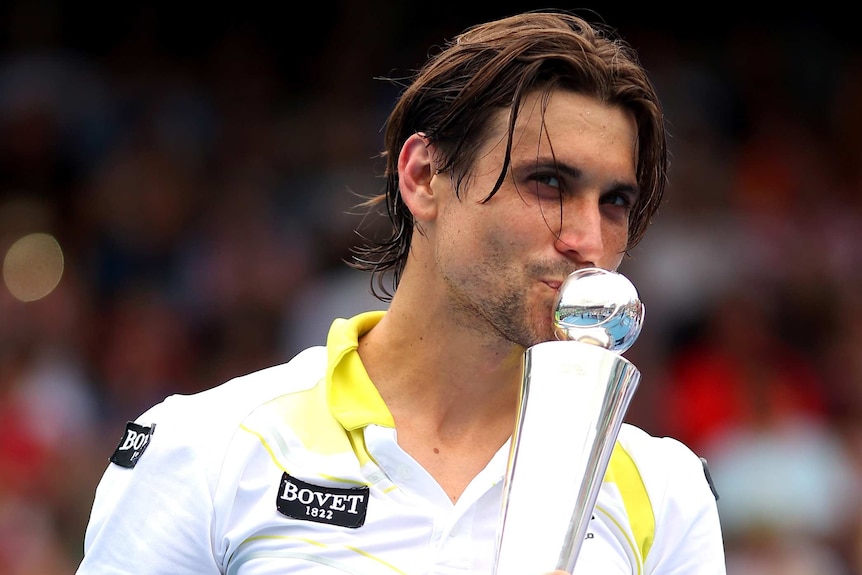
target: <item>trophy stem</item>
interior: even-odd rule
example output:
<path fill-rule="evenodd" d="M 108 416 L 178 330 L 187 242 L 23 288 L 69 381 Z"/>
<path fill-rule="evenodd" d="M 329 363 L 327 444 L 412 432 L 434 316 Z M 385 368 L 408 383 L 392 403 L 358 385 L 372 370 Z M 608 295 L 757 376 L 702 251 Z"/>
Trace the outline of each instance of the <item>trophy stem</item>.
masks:
<path fill-rule="evenodd" d="M 578 341 L 552 341 L 535 345 L 526 351 L 519 412 L 512 441 L 504 489 L 494 575 L 519 575 L 548 572 L 559 569 L 572 572 L 582 545 L 623 419 L 640 380 L 640 373 L 634 365 L 613 351 Z"/>

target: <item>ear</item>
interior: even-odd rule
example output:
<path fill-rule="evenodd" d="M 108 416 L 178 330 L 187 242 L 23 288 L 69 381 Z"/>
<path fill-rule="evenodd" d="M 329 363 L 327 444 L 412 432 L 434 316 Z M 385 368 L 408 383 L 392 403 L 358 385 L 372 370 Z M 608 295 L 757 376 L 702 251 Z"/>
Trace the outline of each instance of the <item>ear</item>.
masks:
<path fill-rule="evenodd" d="M 413 134 L 406 141 L 402 147 L 398 160 L 399 186 L 402 199 L 417 222 L 432 220 L 436 213 L 436 206 L 434 194 L 431 184 L 434 175 L 433 149 L 427 138 L 420 134 Z"/>

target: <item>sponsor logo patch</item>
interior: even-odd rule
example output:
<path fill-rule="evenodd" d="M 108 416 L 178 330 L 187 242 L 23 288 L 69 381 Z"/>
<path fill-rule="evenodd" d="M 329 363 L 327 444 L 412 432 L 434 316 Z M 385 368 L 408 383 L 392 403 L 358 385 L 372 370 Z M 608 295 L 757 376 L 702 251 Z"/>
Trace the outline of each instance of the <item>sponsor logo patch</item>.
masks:
<path fill-rule="evenodd" d="M 276 502 L 277 510 L 284 515 L 291 518 L 335 525 L 350 528 L 358 528 L 364 524 L 370 491 L 369 487 L 342 488 L 319 486 L 294 478 L 285 472 L 282 476 Z"/>
<path fill-rule="evenodd" d="M 149 444 L 156 427 L 155 423 L 148 427 L 140 425 L 130 421 L 126 425 L 125 431 L 116 449 L 110 458 L 111 462 L 126 468 L 133 468 L 136 464 Z"/>

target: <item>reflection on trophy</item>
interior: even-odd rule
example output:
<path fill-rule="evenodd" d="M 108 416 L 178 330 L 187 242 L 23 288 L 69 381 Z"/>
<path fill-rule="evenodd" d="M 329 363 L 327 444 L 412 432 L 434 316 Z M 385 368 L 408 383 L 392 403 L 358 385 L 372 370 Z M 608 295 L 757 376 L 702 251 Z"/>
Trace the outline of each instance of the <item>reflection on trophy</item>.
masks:
<path fill-rule="evenodd" d="M 624 416 L 640 380 L 639 369 L 619 355 L 632 345 L 640 333 L 644 315 L 644 308 L 633 285 L 621 274 L 597 268 L 585 268 L 572 273 L 560 287 L 554 311 L 554 323 L 558 341 L 543 342 L 526 350 L 519 411 L 512 439 L 503 497 L 494 575 L 525 575 L 549 572 L 558 569 L 573 572 Z"/>

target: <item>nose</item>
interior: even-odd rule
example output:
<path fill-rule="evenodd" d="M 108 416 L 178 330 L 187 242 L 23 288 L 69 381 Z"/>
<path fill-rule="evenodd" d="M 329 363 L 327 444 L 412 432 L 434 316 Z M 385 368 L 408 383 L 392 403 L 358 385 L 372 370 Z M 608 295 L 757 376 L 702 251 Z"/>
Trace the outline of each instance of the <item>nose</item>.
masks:
<path fill-rule="evenodd" d="M 589 263 L 596 265 L 603 261 L 605 253 L 605 240 L 603 236 L 603 220 L 599 204 L 594 199 L 590 200 L 584 198 L 577 201 L 566 202 L 562 211 L 561 225 L 555 245 L 556 249 L 577 263 Z"/>

